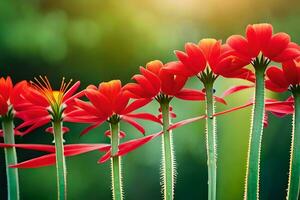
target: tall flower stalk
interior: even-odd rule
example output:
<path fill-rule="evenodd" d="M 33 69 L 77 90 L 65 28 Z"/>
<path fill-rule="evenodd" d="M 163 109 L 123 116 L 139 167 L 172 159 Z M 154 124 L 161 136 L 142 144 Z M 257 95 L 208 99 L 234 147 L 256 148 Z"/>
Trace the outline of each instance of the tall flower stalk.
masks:
<path fill-rule="evenodd" d="M 213 88 L 213 81 L 211 82 L 204 83 L 206 95 L 206 115 L 208 116 L 206 120 L 206 136 L 207 154 L 208 162 L 207 160 L 208 168 L 208 199 L 211 200 L 216 199 L 217 174 L 217 144 L 216 137 L 217 139 L 216 132 L 216 117 L 214 117 L 215 111 L 214 107 Z"/>
<path fill-rule="evenodd" d="M 171 129 L 170 131 L 168 130 L 170 123 L 170 116 L 169 109 L 170 111 L 169 101 L 170 101 L 167 97 L 160 99 L 160 104 L 162 115 L 163 130 L 162 141 L 162 171 L 163 189 L 164 199 L 167 200 L 172 200 L 174 196 L 174 186 L 176 170 L 174 153 L 173 140 L 173 135 Z"/>
<path fill-rule="evenodd" d="M 54 140 L 55 144 L 56 162 L 57 179 L 57 183 L 58 199 L 60 200 L 67 199 L 67 180 L 66 165 L 64 153 L 63 135 L 62 128 L 62 122 L 60 121 L 53 121 L 52 125 L 53 129 Z"/>
<path fill-rule="evenodd" d="M 300 88 L 293 90 L 294 103 L 294 107 L 295 109 L 293 117 L 293 124 L 292 139 L 291 146 L 290 165 L 289 174 L 288 187 L 287 200 L 292 200 L 297 199 L 299 198 L 300 180 Z"/>
<path fill-rule="evenodd" d="M 111 156 L 112 154 L 111 161 L 111 170 L 112 184 L 112 188 L 113 200 L 122 200 L 123 198 L 122 176 L 121 161 L 121 156 L 116 155 L 118 152 L 120 130 L 119 125 L 120 127 L 119 120 L 120 120 L 118 116 L 117 115 L 113 115 L 109 121 L 110 125 L 111 139 Z"/>
<path fill-rule="evenodd" d="M 265 83 L 264 85 L 265 77 L 265 70 L 267 65 L 269 61 L 266 61 L 266 63 L 255 63 L 254 66 L 256 66 L 255 75 L 256 79 L 255 86 L 255 96 L 253 108 L 252 113 L 252 119 L 249 143 L 247 162 L 246 181 L 245 196 L 248 199 L 259 199 L 259 181 L 260 161 L 261 145 L 263 130 L 265 106 Z M 263 55 L 262 58 L 263 61 Z"/>
<path fill-rule="evenodd" d="M 9 166 L 17 163 L 17 158 L 16 151 L 15 147 L 7 147 L 3 150 L 5 150 L 6 170 L 7 178 L 8 198 L 12 200 L 16 200 L 20 199 L 19 194 L 19 184 L 18 169 L 14 168 L 10 168 Z M 7 115 L 2 118 L 2 125 L 3 129 L 4 143 L 7 144 L 15 144 L 14 131 L 13 117 L 11 113 L 8 113 Z"/>

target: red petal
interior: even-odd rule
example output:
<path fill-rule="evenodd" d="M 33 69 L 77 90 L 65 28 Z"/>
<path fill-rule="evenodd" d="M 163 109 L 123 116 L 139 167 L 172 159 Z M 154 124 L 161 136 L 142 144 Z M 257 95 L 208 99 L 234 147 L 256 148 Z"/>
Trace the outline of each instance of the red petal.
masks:
<path fill-rule="evenodd" d="M 266 111 L 268 111 L 274 113 L 281 114 L 279 113 L 284 114 L 292 114 L 294 110 L 293 106 L 293 102 L 285 101 L 281 102 L 283 101 L 275 101 L 273 102 L 267 102 L 265 103 L 265 107 Z M 266 100 L 269 101 L 271 100 Z"/>
<path fill-rule="evenodd" d="M 204 101 L 205 99 L 205 94 L 201 91 L 200 90 L 188 89 L 184 88 L 175 95 L 177 98 L 185 100 L 195 100 Z"/>
<path fill-rule="evenodd" d="M 131 98 L 135 99 L 146 98 L 152 98 L 152 94 L 150 94 L 145 90 L 138 84 L 136 83 L 130 83 L 126 84 L 123 88 L 125 88 L 123 89 L 129 92 Z"/>
<path fill-rule="evenodd" d="M 270 59 L 279 55 L 288 45 L 290 41 L 290 37 L 288 34 L 284 33 L 278 33 L 273 35 L 268 44 L 268 45 L 263 52 L 264 55 Z"/>
<path fill-rule="evenodd" d="M 296 64 L 292 59 L 291 61 L 285 62 L 282 64 L 283 71 L 286 78 L 289 83 L 293 85 L 296 85 L 300 83 L 300 76 L 298 72 L 298 70 Z"/>
<path fill-rule="evenodd" d="M 17 144 L 11 145 L 13 144 L 8 144 L 0 143 L 0 147 L 2 148 L 9 147 L 14 147 L 24 149 L 34 150 L 48 152 L 55 152 L 55 146 L 51 145 L 47 145 L 33 144 Z"/>
<path fill-rule="evenodd" d="M 96 150 L 104 151 L 108 151 L 110 149 L 110 145 L 108 144 L 73 144 L 71 145 L 65 145 L 64 148 L 64 155 L 67 156 L 73 156 L 85 153 Z"/>
<path fill-rule="evenodd" d="M 74 84 L 73 84 L 71 88 L 64 94 L 63 101 L 64 102 L 74 95 L 75 91 L 76 92 L 80 85 L 80 81 L 78 81 Z"/>
<path fill-rule="evenodd" d="M 103 116 L 105 115 L 101 112 L 98 112 L 101 110 L 97 110 L 93 105 L 88 102 L 85 102 L 79 99 L 75 99 L 75 101 L 78 107 L 84 110 L 88 113 L 95 116 Z M 73 114 L 72 116 L 74 116 Z"/>
<path fill-rule="evenodd" d="M 138 130 L 140 132 L 143 134 L 145 134 L 145 129 L 137 122 L 130 117 L 124 116 L 123 114 L 122 119 L 123 121 L 128 123 Z"/>
<path fill-rule="evenodd" d="M 261 50 L 265 49 L 271 38 L 272 37 L 273 29 L 272 25 L 265 23 L 260 23 L 262 24 L 258 24 L 248 25 L 246 31 L 247 38 L 249 45 L 250 48 L 253 53 L 253 57 L 256 57 L 259 53 Z"/>
<path fill-rule="evenodd" d="M 86 95 L 87 97 L 99 112 L 103 113 L 103 115 L 110 116 L 112 112 L 112 105 L 108 98 L 98 91 L 93 89 L 86 89 Z"/>
<path fill-rule="evenodd" d="M 188 58 L 186 59 L 180 59 L 180 57 L 177 58 L 192 71 L 196 73 L 198 73 L 204 70 L 206 66 L 206 60 L 204 55 L 202 51 L 198 46 L 198 45 L 191 43 L 186 43 L 185 47 L 186 53 L 188 56 Z"/>
<path fill-rule="evenodd" d="M 258 56 L 253 53 L 250 53 L 249 46 L 247 40 L 243 37 L 239 35 L 232 35 L 234 36 L 230 36 L 227 40 L 227 44 L 232 48 L 240 55 L 241 55 L 242 59 L 244 59 L 250 62 L 252 57 Z"/>
<path fill-rule="evenodd" d="M 161 130 L 161 132 L 154 134 L 143 137 L 144 138 L 135 139 L 125 142 L 119 145 L 119 150 L 117 154 L 117 156 L 122 156 L 130 152 L 147 143 L 153 139 L 161 135 L 163 133 Z"/>
<path fill-rule="evenodd" d="M 273 66 L 269 68 L 268 68 L 266 72 L 267 75 L 270 81 L 279 88 L 286 88 L 287 91 L 289 85 L 284 75 L 284 72 L 280 69 L 274 66 Z"/>
<path fill-rule="evenodd" d="M 206 117 L 206 115 L 202 115 L 202 116 L 192 118 L 184 120 L 181 121 L 173 124 L 169 126 L 168 130 L 172 130 L 180 127 L 185 125 L 199 120 L 207 118 Z"/>
<path fill-rule="evenodd" d="M 177 94 L 184 86 L 188 78 L 188 77 L 180 75 L 175 75 L 171 73 L 165 68 L 163 68 L 160 72 L 159 76 L 161 80 L 161 92 L 168 95 L 173 96 Z M 168 64 L 166 64 L 166 67 L 168 67 Z"/>
<path fill-rule="evenodd" d="M 253 88 L 255 86 L 253 85 L 237 85 L 239 86 L 234 86 L 226 90 L 222 95 L 223 99 L 224 98 L 230 95 L 235 93 L 249 88 Z"/>
<path fill-rule="evenodd" d="M 40 157 L 28 160 L 14 165 L 10 165 L 11 168 L 35 168 L 49 166 L 55 164 L 56 160 L 56 155 L 54 153 L 46 155 Z"/>
<path fill-rule="evenodd" d="M 70 131 L 71 130 L 67 127 L 62 127 L 62 130 L 63 134 L 64 134 Z M 47 132 L 53 134 L 53 127 L 49 127 L 44 130 Z"/>
<path fill-rule="evenodd" d="M 180 62 L 169 62 L 167 65 L 166 64 L 164 69 L 168 71 L 168 72 L 172 74 L 179 75 L 188 76 L 186 77 L 194 76 L 196 73 L 185 67 L 185 66 L 182 62 L 178 61 Z M 179 54 L 179 52 L 177 51 L 174 53 Z M 181 52 L 181 53 L 185 54 L 182 52 Z"/>
<path fill-rule="evenodd" d="M 130 114 L 126 114 L 127 117 L 135 118 L 139 119 L 143 119 L 159 123 L 160 124 L 162 124 L 162 122 L 155 116 L 149 113 L 134 113 Z"/>
<path fill-rule="evenodd" d="M 226 101 L 222 98 L 220 97 L 214 96 L 215 101 L 221 103 L 225 105 L 227 105 Z"/>
<path fill-rule="evenodd" d="M 80 136 L 82 136 L 86 134 L 93 129 L 99 126 L 107 120 L 103 120 L 99 122 L 91 125 L 92 126 L 89 126 L 83 130 L 80 134 Z"/>
<path fill-rule="evenodd" d="M 264 113 L 263 123 L 264 127 L 268 127 L 268 123 L 269 125 L 268 120 L 268 113 Z"/>
<path fill-rule="evenodd" d="M 110 101 L 114 101 L 116 96 L 121 92 L 122 85 L 120 80 L 112 80 L 108 82 L 101 82 L 99 85 L 98 91 L 106 97 Z"/>
<path fill-rule="evenodd" d="M 155 60 L 157 61 L 152 61 L 147 63 L 146 66 L 147 69 L 145 69 L 142 67 L 140 67 L 140 71 L 144 77 L 145 76 L 148 79 L 156 90 L 159 90 L 161 85 L 159 77 L 158 77 L 160 69 L 163 67 L 163 63 L 160 61 L 159 61 Z"/>
<path fill-rule="evenodd" d="M 64 155 L 67 156 L 73 156 L 85 153 L 96 150 L 107 151 L 110 149 L 110 145 L 106 144 L 74 144 L 70 145 L 65 145 L 64 148 Z M 42 156 L 19 163 L 15 165 L 11 165 L 10 167 L 15 168 L 35 168 L 53 165 L 54 164 L 56 163 L 56 157 L 55 153 L 53 153 L 46 155 Z M 56 147 L 49 145 L 50 146 L 54 148 Z"/>
<path fill-rule="evenodd" d="M 107 151 L 98 161 L 98 163 L 104 163 L 110 159 L 111 157 L 111 150 Z"/>
<path fill-rule="evenodd" d="M 22 135 L 28 134 L 29 133 L 35 129 L 40 127 L 50 122 L 50 118 L 48 115 L 47 117 L 39 119 L 40 120 L 35 120 L 37 119 L 30 121 L 26 121 L 30 123 L 31 123 L 30 127 L 24 131 L 20 131 L 22 132 Z M 18 127 L 17 126 L 17 130 L 19 130 L 22 125 L 22 124 Z M 25 124 L 27 122 L 22 123 Z"/>
<path fill-rule="evenodd" d="M 4 116 L 8 111 L 8 105 L 5 99 L 0 95 L 0 115 Z"/>
<path fill-rule="evenodd" d="M 150 98 L 141 98 L 143 99 L 139 99 L 134 101 L 125 108 L 125 110 L 123 110 L 122 114 L 125 114 L 130 113 L 144 106 L 152 101 L 152 99 Z"/>
<path fill-rule="evenodd" d="M 269 90 L 276 92 L 280 92 L 279 93 L 287 91 L 287 88 L 286 87 L 282 88 L 278 86 L 278 85 L 274 83 L 270 80 L 266 80 L 265 83 L 265 87 Z"/>
<path fill-rule="evenodd" d="M 138 74 L 136 75 L 135 75 L 131 78 L 133 79 L 140 85 L 142 89 L 147 91 L 148 94 L 149 92 L 152 96 L 153 97 L 157 95 L 159 91 L 160 88 L 155 88 L 152 84 L 152 80 L 150 80 L 146 79 L 146 77 L 142 75 Z"/>
<path fill-rule="evenodd" d="M 120 130 L 119 138 L 121 139 L 125 137 L 126 136 L 125 132 L 121 131 Z M 105 133 L 105 137 L 106 136 L 110 138 L 111 136 L 111 132 L 112 131 L 109 130 L 105 131 L 104 135 Z"/>
<path fill-rule="evenodd" d="M 117 95 L 113 110 L 116 114 L 121 114 L 128 104 L 130 99 L 130 92 L 125 90 L 121 92 L 120 91 L 119 95 Z"/>
<path fill-rule="evenodd" d="M 296 58 L 300 56 L 300 51 L 298 49 L 294 48 L 287 48 L 281 52 L 278 56 L 272 58 L 273 61 L 278 62 L 285 62 Z"/>

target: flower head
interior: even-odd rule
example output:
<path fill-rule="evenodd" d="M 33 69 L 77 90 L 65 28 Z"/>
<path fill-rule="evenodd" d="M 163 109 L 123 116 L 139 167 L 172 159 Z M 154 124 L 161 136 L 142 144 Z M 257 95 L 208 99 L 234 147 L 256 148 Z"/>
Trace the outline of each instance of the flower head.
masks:
<path fill-rule="evenodd" d="M 203 74 L 211 73 L 213 80 L 219 75 L 226 77 L 234 77 L 238 78 L 251 79 L 253 75 L 251 71 L 243 68 L 247 63 L 237 57 L 234 51 L 228 45 L 224 44 L 222 46 L 221 41 L 214 40 L 216 39 L 206 38 L 208 39 L 202 39 L 198 44 L 190 43 L 186 43 L 185 48 L 185 52 L 179 51 L 175 51 L 176 56 L 181 61 L 169 66 L 168 71 L 172 73 L 177 75 L 181 74 L 189 77 L 195 75 L 199 77 Z"/>
<path fill-rule="evenodd" d="M 267 88 L 276 92 L 283 92 L 288 90 L 288 89 L 293 91 L 294 90 L 300 89 L 300 57 L 297 58 L 297 59 L 289 61 L 284 62 L 282 65 L 282 69 L 279 68 L 275 66 L 270 67 L 266 72 L 267 76 L 266 85 Z"/>
<path fill-rule="evenodd" d="M 74 99 L 83 95 L 82 91 L 76 94 L 75 93 L 80 85 L 80 82 L 78 81 L 73 85 L 71 87 L 71 80 L 66 84 L 64 77 L 59 90 L 53 90 L 50 83 L 46 77 L 41 77 L 40 75 L 40 80 L 35 77 L 35 82 L 31 82 L 31 84 L 27 86 L 21 96 L 22 98 L 22 104 L 19 104 L 16 108 L 16 116 L 20 118 L 24 121 L 21 125 L 16 128 L 19 129 L 27 127 L 23 134 L 29 133 L 31 131 L 52 121 L 72 121 L 72 118 L 67 115 L 75 109 L 74 104 Z"/>
<path fill-rule="evenodd" d="M 149 103 L 150 99 L 138 99 L 129 104 L 130 97 L 130 93 L 123 88 L 120 80 L 112 80 L 112 81 L 100 83 L 98 87 L 91 85 L 86 88 L 85 93 L 90 102 L 87 102 L 77 99 L 76 102 L 78 110 L 70 114 L 70 116 L 76 115 L 73 117 L 77 122 L 88 123 L 93 124 L 81 133 L 84 134 L 96 127 L 107 121 L 111 123 L 117 123 L 121 120 L 128 123 L 133 126 L 142 133 L 146 133 L 144 129 L 135 119 L 144 119 L 149 120 L 160 123 L 159 119 L 153 115 L 148 113 L 131 113 L 134 111 Z"/>
<path fill-rule="evenodd" d="M 300 53 L 299 49 L 296 44 L 291 42 L 288 34 L 282 32 L 273 34 L 273 29 L 272 24 L 262 23 L 258 24 L 248 25 L 246 29 L 246 37 L 239 35 L 234 35 L 228 38 L 227 43 L 232 48 L 238 53 L 239 57 L 248 62 L 248 63 L 252 62 L 257 58 L 260 53 L 269 60 L 277 62 L 283 62 L 288 60 L 293 59 L 298 56 Z"/>
<path fill-rule="evenodd" d="M 129 83 L 123 87 L 124 89 L 130 92 L 131 97 L 136 98 L 149 98 L 147 99 L 155 98 L 159 101 L 163 99 L 163 98 L 170 99 L 174 96 L 181 99 L 190 100 L 204 100 L 205 96 L 202 91 L 194 90 L 183 88 L 188 78 L 187 76 L 179 74 L 173 74 L 167 69 L 174 65 L 178 66 L 178 62 L 172 62 L 165 64 L 158 60 L 155 60 L 147 63 L 145 68 L 140 66 L 140 74 L 133 75 L 132 79 L 136 81 L 136 83 Z"/>
<path fill-rule="evenodd" d="M 13 110 L 16 105 L 20 102 L 20 92 L 21 94 L 23 90 L 27 83 L 26 81 L 22 81 L 13 86 L 13 84 L 10 77 L 5 78 L 1 77 L 0 80 L 0 114 L 2 117 L 8 114 L 13 114 Z"/>

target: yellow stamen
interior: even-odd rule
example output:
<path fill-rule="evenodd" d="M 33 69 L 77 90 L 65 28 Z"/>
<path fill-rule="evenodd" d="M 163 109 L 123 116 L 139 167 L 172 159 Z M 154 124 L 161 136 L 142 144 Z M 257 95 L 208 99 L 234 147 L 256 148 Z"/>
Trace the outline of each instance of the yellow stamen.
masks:
<path fill-rule="evenodd" d="M 31 81 L 32 86 L 42 94 L 48 101 L 51 106 L 56 106 L 60 107 L 62 105 L 63 97 L 68 88 L 72 82 L 72 78 L 68 83 L 65 82 L 65 78 L 63 77 L 60 87 L 61 88 L 57 91 L 54 91 L 52 88 L 50 83 L 47 77 L 45 75 L 44 77 L 40 76 L 39 75 L 39 79 L 35 77 L 35 79 L 34 77 L 35 82 Z"/>

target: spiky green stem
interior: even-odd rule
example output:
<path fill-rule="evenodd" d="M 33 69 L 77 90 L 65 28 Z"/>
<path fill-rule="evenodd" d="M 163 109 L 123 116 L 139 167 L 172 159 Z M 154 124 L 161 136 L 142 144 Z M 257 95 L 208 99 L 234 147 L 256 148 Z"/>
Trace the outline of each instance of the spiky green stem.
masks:
<path fill-rule="evenodd" d="M 56 160 L 57 180 L 58 198 L 59 200 L 63 200 L 67 199 L 67 182 L 66 165 L 65 160 L 63 143 L 63 139 L 62 122 L 60 121 L 54 121 L 52 124 L 54 132 L 54 137 L 56 156 Z"/>
<path fill-rule="evenodd" d="M 169 109 L 169 101 L 165 101 L 161 102 L 161 109 L 163 122 L 163 126 L 162 147 L 162 164 L 163 186 L 163 191 L 164 199 L 167 200 L 172 200 L 174 196 L 174 190 L 175 168 L 175 162 L 173 152 L 173 140 L 172 131 L 168 131 L 168 128 L 170 124 Z"/>
<path fill-rule="evenodd" d="M 8 199 L 13 200 L 19 200 L 19 186 L 18 169 L 16 168 L 9 168 L 9 165 L 13 165 L 17 163 L 17 158 L 16 151 L 15 147 L 8 147 L 4 149 L 6 150 L 5 151 L 6 169 L 7 179 Z M 14 128 L 13 119 L 8 117 L 9 118 L 3 118 L 2 125 L 4 133 L 4 143 L 7 144 L 15 144 L 14 132 Z"/>
<path fill-rule="evenodd" d="M 119 126 L 119 122 L 114 122 L 116 123 L 110 123 L 111 135 L 111 153 L 113 157 L 111 159 L 111 164 L 112 180 L 112 184 L 113 200 L 122 200 L 123 198 L 122 184 L 121 165 L 121 157 L 119 156 L 113 156 L 116 155 L 118 151 L 119 139 L 119 132 L 120 134 Z"/>
<path fill-rule="evenodd" d="M 296 200 L 299 198 L 300 178 L 300 93 L 299 91 L 295 91 L 294 93 L 293 91 L 295 109 L 293 119 L 293 130 L 292 134 L 291 153 L 290 161 L 289 180 L 287 198 L 289 200 Z"/>
<path fill-rule="evenodd" d="M 216 171 L 217 165 L 216 166 L 217 158 L 217 154 L 216 150 L 217 146 L 216 135 L 216 121 L 215 117 L 213 117 L 215 110 L 214 112 L 213 86 L 213 82 L 208 82 L 204 83 L 206 94 L 206 113 L 208 117 L 206 121 L 206 139 L 207 151 L 208 179 L 208 199 L 211 200 L 215 200 L 216 198 L 217 173 L 217 169 Z"/>
<path fill-rule="evenodd" d="M 262 68 L 257 68 L 255 72 L 256 78 L 255 96 L 253 109 L 252 114 L 252 120 L 250 136 L 249 141 L 248 153 L 247 166 L 246 176 L 245 195 L 245 199 L 250 200 L 255 200 L 259 199 L 259 183 L 260 161 L 261 143 L 263 131 L 263 127 L 264 111 L 265 103 L 264 105 L 265 95 L 264 78 L 265 68 L 261 67 Z"/>

